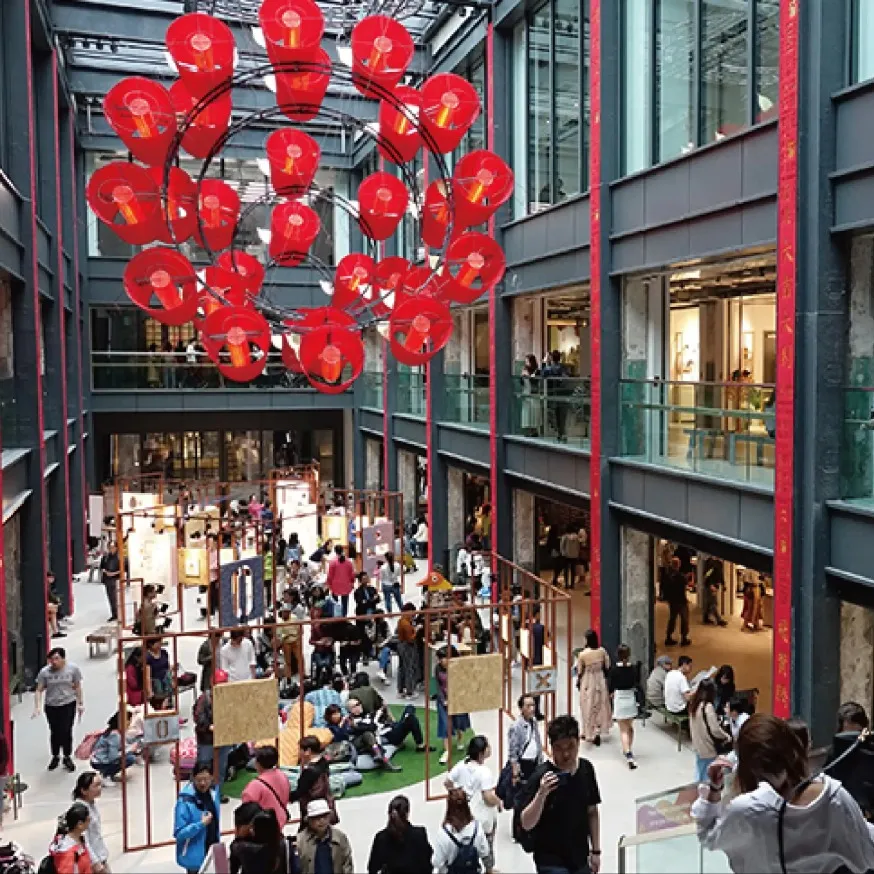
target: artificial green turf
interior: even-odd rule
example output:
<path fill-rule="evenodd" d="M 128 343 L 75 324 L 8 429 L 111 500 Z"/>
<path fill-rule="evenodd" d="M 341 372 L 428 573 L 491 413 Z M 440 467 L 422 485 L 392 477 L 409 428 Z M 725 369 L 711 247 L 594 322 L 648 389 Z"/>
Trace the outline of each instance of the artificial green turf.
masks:
<path fill-rule="evenodd" d="M 398 750 L 392 758 L 392 762 L 404 770 L 397 772 L 379 770 L 362 773 L 363 781 L 361 785 L 347 790 L 343 797 L 351 798 L 386 792 L 395 792 L 411 785 L 423 782 L 425 778 L 426 753 L 417 753 L 412 738 L 408 736 L 403 747 Z M 430 743 L 437 750 L 430 754 L 430 777 L 446 771 L 446 766 L 440 764 L 439 759 L 443 751 L 442 742 L 437 739 L 437 718 L 436 707 L 430 710 Z M 257 776 L 255 773 L 243 770 L 233 781 L 223 784 L 223 792 L 230 797 L 239 798 L 247 784 Z M 425 708 L 416 707 L 416 714 L 424 728 Z M 459 761 L 465 754 L 453 749 L 453 762 Z M 464 736 L 465 749 L 474 732 L 470 730 Z M 402 708 L 395 706 L 390 708 L 395 717 L 399 716 Z"/>

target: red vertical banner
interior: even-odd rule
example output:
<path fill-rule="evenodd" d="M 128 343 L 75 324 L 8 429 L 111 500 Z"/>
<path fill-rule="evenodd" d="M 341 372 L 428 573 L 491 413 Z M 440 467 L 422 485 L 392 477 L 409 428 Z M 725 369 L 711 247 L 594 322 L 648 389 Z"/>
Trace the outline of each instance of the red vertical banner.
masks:
<path fill-rule="evenodd" d="M 61 449 L 64 478 L 65 517 L 67 521 L 66 554 L 66 566 L 64 570 L 68 587 L 70 613 L 74 612 L 73 568 L 72 541 L 73 536 L 70 497 L 70 473 L 68 413 L 68 403 L 65 288 L 66 280 L 66 268 L 64 256 L 62 176 L 60 146 L 60 110 L 57 50 L 52 51 L 52 103 L 53 109 L 55 190 L 56 194 L 56 227 L 55 246 L 57 258 L 56 305 L 59 309 L 60 339 L 61 399 L 62 414 L 61 421 Z"/>
<path fill-rule="evenodd" d="M 589 181 L 590 215 L 590 303 L 591 397 L 590 457 L 591 626 L 600 633 L 601 625 L 601 396 L 602 389 L 601 380 L 601 183 L 601 7 L 600 0 L 590 0 L 590 57 L 589 74 L 590 92 Z"/>
<path fill-rule="evenodd" d="M 792 615 L 793 577 L 793 530 L 795 347 L 798 179 L 798 139 L 799 117 L 798 102 L 799 48 L 798 25 L 800 0 L 781 0 L 780 11 L 778 158 L 777 296 L 776 440 L 774 562 L 773 713 L 785 718 L 791 715 Z"/>
<path fill-rule="evenodd" d="M 489 501 L 491 505 L 491 549 L 497 553 L 497 540 L 499 528 L 499 516 L 502 511 L 497 494 L 497 486 L 500 473 L 498 463 L 498 427 L 497 402 L 498 344 L 496 334 L 498 291 L 497 286 L 490 289 L 488 301 L 489 323 L 489 358 L 490 380 L 489 388 L 490 484 Z M 485 47 L 486 87 L 486 135 L 487 149 L 495 151 L 494 108 L 494 25 L 490 19 L 487 28 Z M 495 215 L 489 219 L 489 234 L 494 237 L 495 229 Z M 493 585 L 492 598 L 496 598 L 498 587 Z"/>

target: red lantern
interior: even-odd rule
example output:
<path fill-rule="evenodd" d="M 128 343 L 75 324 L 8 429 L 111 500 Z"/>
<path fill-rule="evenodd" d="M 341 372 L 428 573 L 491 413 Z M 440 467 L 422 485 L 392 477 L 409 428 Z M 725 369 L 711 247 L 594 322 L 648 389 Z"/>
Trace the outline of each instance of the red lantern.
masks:
<path fill-rule="evenodd" d="M 504 275 L 506 263 L 502 249 L 492 237 L 482 233 L 470 232 L 457 237 L 448 245 L 445 256 L 445 269 L 444 276 L 446 280 L 443 290 L 445 297 L 454 302 L 462 304 L 470 304 L 482 295 L 491 291 Z"/>
<path fill-rule="evenodd" d="M 316 54 L 320 48 L 325 27 L 324 16 L 316 3 L 311 0 L 264 0 L 259 11 L 259 19 L 265 42 L 267 54 L 272 64 L 278 65 Z"/>
<path fill-rule="evenodd" d="M 165 88 L 158 83 L 146 78 L 134 76 L 123 79 L 114 85 L 106 95 L 103 102 L 104 114 L 107 121 L 134 157 L 146 164 L 155 166 L 163 164 L 177 129 L 176 117 L 170 97 Z"/>
<path fill-rule="evenodd" d="M 459 160 L 453 174 L 452 197 L 459 226 L 464 227 L 480 224 L 488 220 L 511 195 L 514 182 L 513 173 L 505 162 L 492 152 L 485 150 L 476 150 L 469 153 Z"/>
<path fill-rule="evenodd" d="M 333 326 L 325 326 L 310 331 L 302 337 L 299 352 L 300 364 L 311 385 L 323 393 L 338 394 L 348 389 L 363 370 L 364 362 L 364 347 L 359 335 L 350 330 Z M 348 365 L 351 369 L 349 375 L 343 380 L 343 371 Z"/>
<path fill-rule="evenodd" d="M 176 250 L 163 248 L 149 248 L 134 256 L 125 267 L 123 281 L 125 290 L 132 301 L 151 317 L 164 324 L 177 326 L 185 324 L 194 318 L 198 305 L 197 283 L 194 268 L 188 260 Z M 157 297 L 160 307 L 151 306 L 153 297 Z"/>
<path fill-rule="evenodd" d="M 425 192 L 422 221 L 422 238 L 426 245 L 439 250 L 443 247 L 452 215 L 443 180 L 436 180 L 430 183 Z"/>
<path fill-rule="evenodd" d="M 293 69 L 276 73 L 276 88 L 277 104 L 285 116 L 294 121 L 309 121 L 319 113 L 331 76 L 331 62 L 325 50 L 319 49 L 311 60 L 304 60 L 295 63 Z"/>
<path fill-rule="evenodd" d="M 275 131 L 268 136 L 266 143 L 267 158 L 270 165 L 271 184 L 277 193 L 288 196 L 300 195 L 308 191 L 320 162 L 321 152 L 319 145 L 312 137 L 297 129 L 287 128 Z"/>
<path fill-rule="evenodd" d="M 286 322 L 295 332 L 304 333 L 324 326 L 349 327 L 356 325 L 355 318 L 343 311 L 330 307 L 306 308 L 302 307 L 297 311 L 301 318 L 296 320 L 290 320 Z"/>
<path fill-rule="evenodd" d="M 160 232 L 161 219 L 160 198 L 157 186 L 147 170 L 126 162 L 117 161 L 103 166 L 93 173 L 86 189 L 86 197 L 90 206 L 101 221 L 112 229 L 121 240 L 133 245 L 143 245 L 154 241 Z"/>
<path fill-rule="evenodd" d="M 175 166 L 170 169 L 167 189 L 162 200 L 162 222 L 157 239 L 166 244 L 178 244 L 186 241 L 197 232 L 197 187 L 184 170 Z M 148 171 L 159 189 L 163 186 L 165 169 L 161 167 L 153 167 Z"/>
<path fill-rule="evenodd" d="M 209 315 L 203 325 L 202 340 L 208 355 L 217 365 L 219 372 L 229 379 L 240 382 L 248 382 L 260 375 L 265 369 L 271 342 L 270 328 L 264 317 L 253 309 L 241 307 L 222 307 Z"/>
<path fill-rule="evenodd" d="M 425 298 L 417 298 L 396 305 L 389 322 L 389 336 L 391 349 L 396 359 L 402 363 L 412 366 L 424 364 L 438 351 L 446 345 L 452 332 L 452 318 L 447 306 L 437 300 Z"/>
<path fill-rule="evenodd" d="M 229 128 L 232 106 L 231 93 L 227 92 L 218 96 L 207 104 L 194 116 L 184 134 L 181 143 L 183 148 L 193 157 L 206 158 Z M 198 102 L 181 81 L 177 81 L 170 87 L 170 97 L 178 115 L 186 118 L 191 114 Z"/>
<path fill-rule="evenodd" d="M 412 160 L 418 152 L 422 143 L 417 121 L 421 105 L 421 95 L 416 89 L 405 86 L 397 86 L 393 91 L 395 102 L 385 99 L 380 103 L 379 116 L 379 134 L 378 149 L 381 156 L 396 164 L 402 164 Z"/>
<path fill-rule="evenodd" d="M 366 97 L 380 97 L 379 89 L 391 89 L 399 82 L 412 60 L 415 49 L 412 38 L 406 28 L 395 19 L 379 15 L 374 15 L 361 20 L 353 29 L 351 37 L 353 85 Z"/>
<path fill-rule="evenodd" d="M 215 251 L 229 248 L 232 244 L 240 212 L 240 199 L 235 190 L 224 181 L 215 179 L 203 179 L 200 184 L 198 203 L 199 224 L 194 237 L 200 245 Z"/>
<path fill-rule="evenodd" d="M 172 22 L 166 31 L 166 44 L 181 78 L 190 94 L 198 100 L 230 80 L 234 71 L 236 49 L 232 32 L 224 22 L 207 14 L 195 12 L 181 16 Z"/>
<path fill-rule="evenodd" d="M 407 208 L 409 197 L 408 191 L 402 181 L 389 173 L 377 172 L 364 179 L 359 187 L 358 193 L 359 209 L 359 226 L 364 234 L 372 239 L 380 241 L 388 239 L 395 231 Z"/>
<path fill-rule="evenodd" d="M 426 80 L 420 89 L 422 104 L 420 114 L 420 122 L 424 132 L 431 136 L 423 136 L 423 140 L 427 148 L 434 153 L 449 153 L 456 148 L 479 114 L 481 107 L 479 97 L 471 84 L 459 76 L 451 73 L 440 73 Z"/>
<path fill-rule="evenodd" d="M 405 278 L 410 269 L 409 261 L 401 257 L 393 256 L 381 260 L 376 266 L 372 279 L 374 289 L 373 297 L 376 302 L 372 307 L 372 314 L 379 319 L 392 311 L 396 301 L 396 295 L 402 289 Z"/>
<path fill-rule="evenodd" d="M 405 277 L 399 291 L 401 298 L 400 303 L 410 299 L 429 298 L 444 301 L 450 299 L 445 293 L 445 288 L 448 282 L 447 278 L 434 272 L 426 265 L 410 268 Z M 396 299 L 395 309 L 400 304 Z"/>
<path fill-rule="evenodd" d="M 282 202 L 274 208 L 271 217 L 271 237 L 269 252 L 271 259 L 278 264 L 288 267 L 299 265 L 305 258 L 310 247 L 318 235 L 321 227 L 318 215 L 309 207 L 297 201 Z"/>
<path fill-rule="evenodd" d="M 375 265 L 373 259 L 366 255 L 360 254 L 350 254 L 343 257 L 336 267 L 332 300 L 332 306 L 344 310 L 361 311 L 372 294 L 373 280 Z"/>
<path fill-rule="evenodd" d="M 265 268 L 257 258 L 243 251 L 232 250 L 224 252 L 217 258 L 217 266 L 226 272 L 239 275 L 242 279 L 247 293 L 253 297 L 259 295 L 265 276 Z"/>
<path fill-rule="evenodd" d="M 250 303 L 250 298 L 247 287 L 246 280 L 238 273 L 226 270 L 218 266 L 209 266 L 203 273 L 203 284 L 199 291 L 199 296 L 197 314 L 194 323 L 198 330 L 202 331 L 207 318 L 216 311 L 230 307 L 247 307 Z"/>

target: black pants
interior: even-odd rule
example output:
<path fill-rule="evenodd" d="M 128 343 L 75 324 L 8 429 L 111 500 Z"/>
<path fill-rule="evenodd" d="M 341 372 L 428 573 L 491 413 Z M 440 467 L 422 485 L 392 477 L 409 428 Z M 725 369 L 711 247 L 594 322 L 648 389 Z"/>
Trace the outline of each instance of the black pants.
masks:
<path fill-rule="evenodd" d="M 680 604 L 669 604 L 669 616 L 666 633 L 666 639 L 672 638 L 676 624 L 678 617 L 680 621 L 681 636 L 683 640 L 687 639 L 689 634 L 689 611 L 688 602 Z"/>
<path fill-rule="evenodd" d="M 403 714 L 382 737 L 383 744 L 398 747 L 403 744 L 407 736 L 411 734 L 417 746 L 422 746 L 424 742 L 421 724 L 415 714 L 415 708 L 408 704 L 404 709 Z"/>
<path fill-rule="evenodd" d="M 118 599 L 117 596 L 117 578 L 104 577 L 103 583 L 105 588 L 107 598 L 110 608 L 110 619 L 114 622 L 117 618 Z"/>
<path fill-rule="evenodd" d="M 57 706 L 45 706 L 45 714 L 50 728 L 50 743 L 52 756 L 58 756 L 62 753 L 68 757 L 72 755 L 73 743 L 73 727 L 76 714 L 77 705 L 75 701 L 68 704 Z"/>

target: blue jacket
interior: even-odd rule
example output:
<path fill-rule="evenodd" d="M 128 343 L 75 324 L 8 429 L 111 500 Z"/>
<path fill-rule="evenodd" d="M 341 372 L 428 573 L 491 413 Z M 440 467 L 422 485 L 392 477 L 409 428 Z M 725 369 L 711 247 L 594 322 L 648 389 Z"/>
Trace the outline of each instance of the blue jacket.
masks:
<path fill-rule="evenodd" d="M 206 845 L 207 827 L 201 822 L 204 811 L 196 804 L 196 792 L 192 784 L 188 783 L 181 790 L 175 806 L 174 823 L 174 837 L 176 841 L 176 854 L 177 864 L 185 870 L 199 870 L 205 860 L 207 851 Z M 218 788 L 213 788 L 212 793 L 216 813 L 220 815 L 220 796 Z"/>

